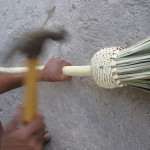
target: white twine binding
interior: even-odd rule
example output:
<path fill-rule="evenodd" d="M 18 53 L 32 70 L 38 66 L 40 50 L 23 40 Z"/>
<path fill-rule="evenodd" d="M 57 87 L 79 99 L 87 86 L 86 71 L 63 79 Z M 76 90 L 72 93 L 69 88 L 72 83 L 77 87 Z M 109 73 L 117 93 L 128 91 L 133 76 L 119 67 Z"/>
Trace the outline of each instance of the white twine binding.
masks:
<path fill-rule="evenodd" d="M 105 48 L 100 50 L 92 57 L 91 62 L 91 66 L 93 77 L 93 78 L 97 84 L 98 85 L 105 88 L 113 88 L 126 86 L 122 84 L 118 78 L 116 67 L 116 59 L 118 55 L 118 53 L 124 48 L 120 47 L 112 47 L 110 48 Z"/>

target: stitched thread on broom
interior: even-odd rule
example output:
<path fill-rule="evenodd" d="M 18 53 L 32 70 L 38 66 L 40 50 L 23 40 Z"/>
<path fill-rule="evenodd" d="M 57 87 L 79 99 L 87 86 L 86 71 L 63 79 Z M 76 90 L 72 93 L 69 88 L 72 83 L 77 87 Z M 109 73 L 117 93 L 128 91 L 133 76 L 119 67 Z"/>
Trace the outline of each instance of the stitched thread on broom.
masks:
<path fill-rule="evenodd" d="M 125 86 L 125 85 L 122 84 L 118 78 L 117 74 L 114 70 L 116 62 L 116 59 L 120 51 L 124 49 L 121 47 L 112 47 L 110 48 L 106 48 L 102 49 L 99 51 L 92 57 L 91 62 L 91 66 L 93 77 L 96 83 L 100 86 L 106 88 L 113 88 Z"/>

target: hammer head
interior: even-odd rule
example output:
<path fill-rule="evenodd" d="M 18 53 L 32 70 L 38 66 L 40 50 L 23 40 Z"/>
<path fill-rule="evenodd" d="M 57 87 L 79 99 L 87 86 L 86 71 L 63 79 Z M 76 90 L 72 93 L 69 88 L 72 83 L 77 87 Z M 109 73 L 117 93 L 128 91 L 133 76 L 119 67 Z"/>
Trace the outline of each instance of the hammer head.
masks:
<path fill-rule="evenodd" d="M 36 31 L 28 32 L 24 34 L 23 38 L 19 38 L 16 42 L 12 48 L 12 49 L 8 55 L 7 56 L 6 60 L 12 56 L 16 51 L 19 51 L 23 53 L 28 57 L 26 58 L 34 58 L 39 57 L 37 56 L 41 53 L 43 44 L 46 41 L 44 40 L 51 39 L 57 41 L 63 40 L 66 34 L 66 31 L 64 30 L 60 30 L 59 32 L 55 32 L 44 30 L 38 30 Z"/>

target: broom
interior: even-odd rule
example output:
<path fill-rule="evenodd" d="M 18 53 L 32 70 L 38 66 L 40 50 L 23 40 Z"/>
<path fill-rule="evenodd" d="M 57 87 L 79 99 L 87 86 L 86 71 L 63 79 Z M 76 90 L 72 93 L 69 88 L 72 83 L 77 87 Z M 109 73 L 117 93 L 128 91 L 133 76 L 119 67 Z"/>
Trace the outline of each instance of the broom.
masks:
<path fill-rule="evenodd" d="M 64 75 L 71 76 L 93 76 L 93 78 L 97 84 L 101 87 L 112 89 L 113 88 L 121 87 L 129 85 L 132 86 L 149 91 L 150 91 L 150 37 L 130 47 L 125 49 L 121 47 L 117 47 L 105 48 L 100 50 L 96 53 L 94 55 L 91 60 L 91 65 L 89 66 L 64 66 L 63 71 Z M 25 67 L 20 67 L 22 68 L 0 68 L 0 73 L 14 73 L 25 72 L 29 69 Z M 38 66 L 37 69 L 43 69 L 43 66 Z"/>

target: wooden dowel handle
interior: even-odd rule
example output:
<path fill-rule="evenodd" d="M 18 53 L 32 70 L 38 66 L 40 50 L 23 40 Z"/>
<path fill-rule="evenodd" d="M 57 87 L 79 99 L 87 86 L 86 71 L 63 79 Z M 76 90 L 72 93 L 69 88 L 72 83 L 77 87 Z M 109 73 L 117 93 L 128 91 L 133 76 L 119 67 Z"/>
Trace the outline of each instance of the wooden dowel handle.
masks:
<path fill-rule="evenodd" d="M 36 117 L 37 113 L 37 82 L 39 78 L 38 73 L 37 69 L 36 71 L 36 66 L 38 63 L 37 59 L 29 59 L 28 62 L 28 72 L 26 73 L 25 84 L 26 85 L 25 94 L 24 110 L 24 114 L 23 119 L 25 123 L 27 123 L 31 121 Z"/>
<path fill-rule="evenodd" d="M 91 71 L 91 67 L 89 66 L 66 66 L 64 67 L 63 68 L 63 74 L 67 76 L 91 76 L 92 75 Z"/>

